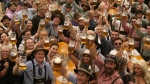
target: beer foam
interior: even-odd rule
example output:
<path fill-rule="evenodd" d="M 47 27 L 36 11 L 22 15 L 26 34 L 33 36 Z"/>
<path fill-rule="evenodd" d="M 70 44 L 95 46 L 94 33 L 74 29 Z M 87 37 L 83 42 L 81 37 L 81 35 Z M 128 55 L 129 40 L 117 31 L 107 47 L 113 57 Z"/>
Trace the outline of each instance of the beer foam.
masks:
<path fill-rule="evenodd" d="M 16 40 L 16 38 L 11 38 L 11 40 Z"/>
<path fill-rule="evenodd" d="M 45 43 L 49 43 L 49 40 L 45 40 Z"/>
<path fill-rule="evenodd" d="M 146 38 L 146 41 L 150 41 L 150 38 Z"/>
<path fill-rule="evenodd" d="M 60 29 L 57 31 L 61 32 L 64 30 Z"/>
<path fill-rule="evenodd" d="M 19 66 L 26 66 L 25 63 L 19 63 Z"/>
<path fill-rule="evenodd" d="M 88 37 L 89 40 L 94 40 L 94 36 L 90 35 Z"/>
<path fill-rule="evenodd" d="M 86 39 L 86 36 L 81 36 L 82 39 Z"/>
<path fill-rule="evenodd" d="M 18 54 L 14 52 L 13 53 L 12 51 L 11 56 L 16 56 Z"/>
<path fill-rule="evenodd" d="M 134 45 L 134 42 L 130 42 L 127 44 L 131 45 Z"/>
<path fill-rule="evenodd" d="M 54 59 L 54 63 L 61 63 L 61 58 L 57 57 Z"/>

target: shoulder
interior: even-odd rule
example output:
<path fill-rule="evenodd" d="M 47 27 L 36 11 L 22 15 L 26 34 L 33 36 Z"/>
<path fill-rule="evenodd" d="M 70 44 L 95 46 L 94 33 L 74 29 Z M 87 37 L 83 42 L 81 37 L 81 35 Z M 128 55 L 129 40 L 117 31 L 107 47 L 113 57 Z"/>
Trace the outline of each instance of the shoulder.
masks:
<path fill-rule="evenodd" d="M 111 50 L 109 54 L 114 55 L 118 52 L 116 49 L 112 49 L 114 50 Z"/>
<path fill-rule="evenodd" d="M 140 28 L 140 29 L 142 32 L 146 32 L 148 31 L 144 28 Z"/>

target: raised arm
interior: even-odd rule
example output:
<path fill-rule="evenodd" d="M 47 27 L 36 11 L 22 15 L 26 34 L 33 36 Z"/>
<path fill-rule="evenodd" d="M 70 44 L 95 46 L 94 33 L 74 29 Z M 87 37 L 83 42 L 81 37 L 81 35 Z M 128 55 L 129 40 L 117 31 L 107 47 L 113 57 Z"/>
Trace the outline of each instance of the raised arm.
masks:
<path fill-rule="evenodd" d="M 127 21 L 123 19 L 121 23 L 122 23 L 122 27 L 128 34 L 130 31 L 130 29 L 133 29 L 127 25 Z"/>
<path fill-rule="evenodd" d="M 70 71 L 69 73 L 66 68 L 63 63 L 62 63 L 60 71 L 60 74 L 67 79 L 68 79 L 69 75 Z"/>
<path fill-rule="evenodd" d="M 35 39 L 39 37 L 39 35 L 41 30 L 40 25 L 39 23 L 37 32 L 34 36 Z"/>
<path fill-rule="evenodd" d="M 136 33 L 142 38 L 145 36 L 146 36 L 147 33 L 142 32 L 140 29 L 136 29 Z"/>
<path fill-rule="evenodd" d="M 13 18 L 10 23 L 8 27 L 5 31 L 7 33 L 13 28 L 14 22 L 14 18 Z"/>
<path fill-rule="evenodd" d="M 13 68 L 12 74 L 14 75 L 18 75 L 20 73 L 19 68 L 19 58 L 17 56 L 16 61 L 15 59 L 16 64 Z"/>
<path fill-rule="evenodd" d="M 77 5 L 75 1 L 73 0 L 72 5 L 73 3 L 73 5 L 79 12 L 83 12 L 83 9 Z"/>
<path fill-rule="evenodd" d="M 79 60 L 71 53 L 69 53 L 69 56 L 71 60 L 75 65 L 76 66 L 78 66 L 78 62 Z"/>

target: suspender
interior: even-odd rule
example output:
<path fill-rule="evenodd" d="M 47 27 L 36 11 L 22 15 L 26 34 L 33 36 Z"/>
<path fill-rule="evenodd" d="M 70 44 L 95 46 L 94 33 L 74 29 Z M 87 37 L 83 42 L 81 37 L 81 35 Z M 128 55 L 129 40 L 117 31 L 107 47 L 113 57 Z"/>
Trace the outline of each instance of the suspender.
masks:
<path fill-rule="evenodd" d="M 34 61 L 32 59 L 31 61 L 33 65 L 33 84 L 36 84 L 35 80 L 36 78 L 35 70 Z M 46 75 L 47 69 L 46 71 L 46 66 L 44 65 L 45 74 L 44 83 L 45 84 L 46 84 Z"/>

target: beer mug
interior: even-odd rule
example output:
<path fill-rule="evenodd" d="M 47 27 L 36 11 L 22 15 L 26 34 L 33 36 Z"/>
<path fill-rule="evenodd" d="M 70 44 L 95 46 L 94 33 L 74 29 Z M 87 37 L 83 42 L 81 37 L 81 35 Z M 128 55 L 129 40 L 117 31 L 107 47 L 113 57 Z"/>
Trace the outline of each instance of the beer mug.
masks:
<path fill-rule="evenodd" d="M 95 7 L 97 4 L 97 0 L 94 0 L 89 4 L 93 7 Z"/>
<path fill-rule="evenodd" d="M 22 12 L 23 19 L 27 19 L 28 17 L 28 11 L 25 9 L 23 9 Z"/>
<path fill-rule="evenodd" d="M 41 19 L 40 22 L 40 27 L 42 31 L 45 27 L 45 19 Z"/>
<path fill-rule="evenodd" d="M 16 34 L 17 33 L 13 32 L 10 34 L 10 40 L 12 45 L 15 45 L 17 41 L 16 38 Z"/>
<path fill-rule="evenodd" d="M 10 60 L 13 62 L 15 62 L 15 60 L 17 57 L 18 56 L 18 52 L 16 48 L 12 48 L 10 51 Z"/>
<path fill-rule="evenodd" d="M 70 40 L 69 43 L 68 47 L 68 51 L 69 53 L 73 53 L 75 48 L 75 41 L 74 40 Z"/>
<path fill-rule="evenodd" d="M 146 12 L 146 17 L 150 17 L 150 9 L 147 9 Z"/>
<path fill-rule="evenodd" d="M 140 29 L 142 25 L 142 22 L 139 18 L 137 21 L 136 19 L 135 26 L 136 29 Z"/>
<path fill-rule="evenodd" d="M 81 42 L 82 44 L 86 44 L 87 40 L 87 34 L 85 32 L 81 32 L 80 36 L 81 40 Z"/>
<path fill-rule="evenodd" d="M 128 14 L 125 10 L 122 14 L 122 18 L 125 19 L 129 18 L 128 17 Z"/>
<path fill-rule="evenodd" d="M 94 44 L 94 39 L 95 39 L 94 35 L 88 35 L 87 37 L 86 48 L 88 48 L 88 49 L 92 48 L 93 42 Z"/>
<path fill-rule="evenodd" d="M 87 28 L 89 27 L 89 17 L 84 17 L 84 27 Z"/>
<path fill-rule="evenodd" d="M 103 28 L 102 35 L 104 36 L 108 36 L 108 29 L 106 27 L 104 30 Z"/>
<path fill-rule="evenodd" d="M 128 49 L 130 50 L 134 50 L 134 41 L 135 43 L 134 38 L 128 38 Z"/>
<path fill-rule="evenodd" d="M 130 4 L 124 4 L 123 7 L 124 7 L 126 11 L 130 8 Z"/>
<path fill-rule="evenodd" d="M 117 0 L 116 4 L 117 3 L 119 5 L 121 5 L 122 0 Z"/>
<path fill-rule="evenodd" d="M 20 59 L 19 64 L 19 69 L 22 70 L 26 70 L 26 64 L 25 63 L 27 60 L 25 55 L 20 55 L 19 58 Z"/>
<path fill-rule="evenodd" d="M 40 0 L 35 0 L 37 8 L 40 4 Z"/>
<path fill-rule="evenodd" d="M 145 37 L 145 43 L 144 41 L 145 45 L 150 46 L 150 35 L 149 35 Z"/>
<path fill-rule="evenodd" d="M 54 44 L 55 38 L 55 36 L 50 36 L 50 46 L 53 42 Z"/>
<path fill-rule="evenodd" d="M 16 13 L 14 16 L 14 20 L 15 24 L 20 24 L 20 19 L 18 15 Z"/>
<path fill-rule="evenodd" d="M 68 30 L 70 21 L 71 21 L 69 17 L 66 17 L 65 20 L 64 25 L 64 29 L 67 30 Z"/>
<path fill-rule="evenodd" d="M 51 12 L 47 12 L 45 15 L 45 18 L 46 22 L 49 22 L 51 18 L 52 15 Z"/>
<path fill-rule="evenodd" d="M 50 45 L 50 39 L 48 37 L 44 39 L 44 46 L 43 44 L 44 49 L 49 49 Z"/>
<path fill-rule="evenodd" d="M 62 25 L 59 25 L 58 28 L 58 34 L 61 35 L 63 34 L 63 30 Z"/>
<path fill-rule="evenodd" d="M 54 71 L 59 71 L 61 67 L 62 61 L 61 57 L 57 55 L 56 55 L 53 60 L 53 65 L 54 63 L 53 68 Z"/>
<path fill-rule="evenodd" d="M 119 21 L 121 18 L 121 13 L 123 13 L 119 10 L 117 11 L 116 12 L 116 17 Z"/>

